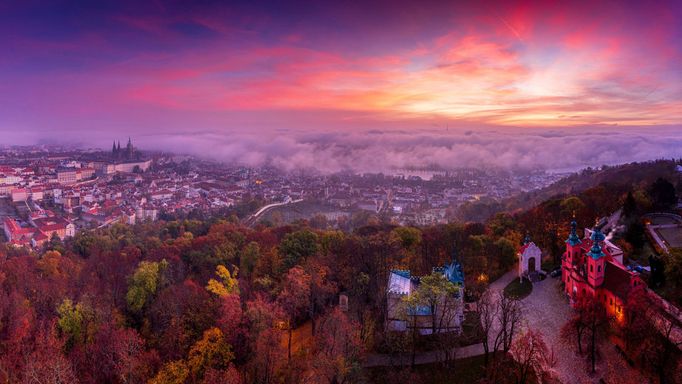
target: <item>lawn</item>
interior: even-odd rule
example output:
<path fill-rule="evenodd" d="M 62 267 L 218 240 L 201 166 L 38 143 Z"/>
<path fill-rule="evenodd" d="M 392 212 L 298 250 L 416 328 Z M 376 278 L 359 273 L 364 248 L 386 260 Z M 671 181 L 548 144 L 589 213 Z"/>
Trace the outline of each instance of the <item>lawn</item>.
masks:
<path fill-rule="evenodd" d="M 476 312 L 465 312 L 465 318 L 462 324 L 462 334 L 459 336 L 457 341 L 459 346 L 462 347 L 482 343 L 483 339 L 482 335 L 480 332 L 480 322 Z M 419 335 L 417 341 L 417 351 L 430 351 L 436 349 L 440 346 L 439 339 L 444 336 L 441 334 L 432 334 L 428 335 Z"/>
<path fill-rule="evenodd" d="M 486 372 L 484 365 L 484 356 L 480 355 L 456 360 L 450 366 L 445 367 L 440 363 L 417 365 L 412 372 L 409 366 L 403 367 L 378 367 L 365 369 L 369 383 L 380 384 L 393 384 L 398 382 L 413 383 L 446 384 L 468 384 L 477 383 L 485 378 Z M 527 380 L 527 384 L 533 384 L 536 380 L 532 377 Z M 510 360 L 508 364 L 517 364 Z"/>
<path fill-rule="evenodd" d="M 524 278 L 520 281 L 518 278 L 514 278 L 504 289 L 505 296 L 509 297 L 513 297 L 520 300 L 528 296 L 532 291 L 532 283 L 528 279 Z"/>
<path fill-rule="evenodd" d="M 483 356 L 477 356 L 455 360 L 454 364 L 450 367 L 445 368 L 439 363 L 419 365 L 415 366 L 414 371 L 410 372 L 410 367 L 380 367 L 365 369 L 370 383 L 381 384 L 392 384 L 397 381 L 402 381 L 410 377 L 411 373 L 418 377 L 420 382 L 434 384 L 467 384 L 479 382 L 485 376 L 485 370 L 483 364 Z"/>
<path fill-rule="evenodd" d="M 648 258 L 651 255 L 657 256 L 658 255 L 656 251 L 652 245 L 647 240 L 641 249 L 632 251 L 626 256 L 628 259 L 637 261 L 640 265 L 649 265 Z"/>
<path fill-rule="evenodd" d="M 656 230 L 661 237 L 667 242 L 670 247 L 677 248 L 682 247 L 682 227 L 674 227 L 672 228 L 660 228 Z"/>

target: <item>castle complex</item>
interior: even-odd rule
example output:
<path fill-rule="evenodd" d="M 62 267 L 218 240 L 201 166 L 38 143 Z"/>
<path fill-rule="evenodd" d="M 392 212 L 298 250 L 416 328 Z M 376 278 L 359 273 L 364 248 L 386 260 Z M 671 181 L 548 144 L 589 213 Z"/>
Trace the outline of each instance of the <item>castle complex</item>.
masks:
<path fill-rule="evenodd" d="M 622 319 L 625 305 L 629 294 L 638 287 L 644 287 L 644 283 L 638 275 L 626 269 L 622 260 L 622 252 L 619 248 L 607 241 L 605 235 L 596 227 L 592 230 L 586 229 L 584 239 L 580 238 L 577 233 L 577 223 L 573 221 L 568 239 L 566 241 L 566 250 L 562 258 L 562 276 L 565 292 L 573 303 L 585 295 L 595 298 L 605 306 L 608 314 L 618 319 Z"/>
<path fill-rule="evenodd" d="M 430 334 L 434 332 L 434 324 L 432 324 L 434 318 L 438 319 L 439 325 L 435 327 L 435 332 L 460 332 L 464 316 L 463 312 L 464 276 L 461 265 L 456 261 L 433 269 L 434 273 L 442 273 L 445 278 L 457 288 L 453 294 L 441 297 L 433 308 L 425 303 L 421 303 L 415 307 L 404 308 L 404 299 L 415 293 L 420 284 L 420 277 L 411 275 L 410 270 L 391 270 L 387 287 L 388 315 L 388 329 L 392 331 L 404 331 L 415 328 L 422 334 Z"/>

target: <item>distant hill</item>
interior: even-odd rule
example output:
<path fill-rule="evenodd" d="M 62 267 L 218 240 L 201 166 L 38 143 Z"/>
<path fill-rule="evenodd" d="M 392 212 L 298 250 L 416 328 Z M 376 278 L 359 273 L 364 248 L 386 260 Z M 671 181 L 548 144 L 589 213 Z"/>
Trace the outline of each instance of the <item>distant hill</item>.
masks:
<path fill-rule="evenodd" d="M 609 185 L 648 186 L 660 177 L 667 179 L 679 189 L 682 185 L 682 174 L 675 169 L 679 162 L 674 160 L 657 160 L 647 162 L 631 163 L 614 166 L 604 166 L 598 169 L 588 168 L 564 178 L 544 188 L 519 195 L 502 201 L 502 207 L 506 210 L 513 211 L 519 209 L 527 209 L 550 199 L 575 194 L 600 185 Z"/>
<path fill-rule="evenodd" d="M 603 166 L 599 168 L 588 168 L 564 178 L 544 188 L 527 192 L 499 201 L 484 199 L 478 202 L 466 203 L 459 207 L 454 215 L 457 220 L 483 222 L 499 212 L 511 212 L 529 209 L 549 200 L 577 194 L 586 190 L 602 185 L 607 187 L 612 186 L 614 190 L 620 190 L 638 187 L 645 189 L 660 177 L 667 179 L 680 191 L 682 191 L 682 174 L 675 169 L 681 161 L 671 160 L 656 160 L 647 162 L 625 164 L 614 166 Z"/>

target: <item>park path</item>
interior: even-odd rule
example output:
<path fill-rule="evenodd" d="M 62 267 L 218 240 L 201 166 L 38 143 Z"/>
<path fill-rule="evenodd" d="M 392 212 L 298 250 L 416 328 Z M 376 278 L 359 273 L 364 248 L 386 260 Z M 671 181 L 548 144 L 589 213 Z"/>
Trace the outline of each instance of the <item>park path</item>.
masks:
<path fill-rule="evenodd" d="M 574 345 L 568 345 L 561 340 L 561 328 L 573 314 L 567 299 L 561 289 L 561 283 L 560 279 L 548 277 L 544 280 L 534 283 L 532 293 L 522 301 L 523 309 L 522 329 L 533 329 L 541 332 L 546 343 L 553 351 L 556 358 L 556 364 L 553 369 L 557 378 L 564 384 L 574 384 L 599 383 L 602 378 L 606 384 L 622 383 L 624 377 L 629 379 L 625 382 L 647 383 L 648 381 L 635 370 L 627 365 L 624 360 L 617 352 L 614 345 L 608 340 L 602 341 L 599 346 L 599 352 L 600 358 L 597 364 L 595 375 L 589 373 L 590 367 L 587 357 L 577 355 Z"/>

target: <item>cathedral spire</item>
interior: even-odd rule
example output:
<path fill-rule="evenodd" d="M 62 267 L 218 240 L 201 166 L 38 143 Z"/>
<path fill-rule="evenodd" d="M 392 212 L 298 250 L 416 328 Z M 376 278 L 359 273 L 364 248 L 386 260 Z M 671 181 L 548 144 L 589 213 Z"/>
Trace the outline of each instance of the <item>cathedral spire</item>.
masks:
<path fill-rule="evenodd" d="M 577 234 L 577 223 L 574 219 L 571 222 L 571 228 L 569 236 L 566 242 L 572 246 L 574 246 L 582 243 L 578 235 Z"/>
<path fill-rule="evenodd" d="M 602 249 L 601 242 L 605 240 L 605 236 L 598 227 L 594 227 L 592 234 L 590 238 L 593 242 L 593 244 L 588 254 L 588 255 L 594 259 L 599 259 L 605 255 Z"/>

